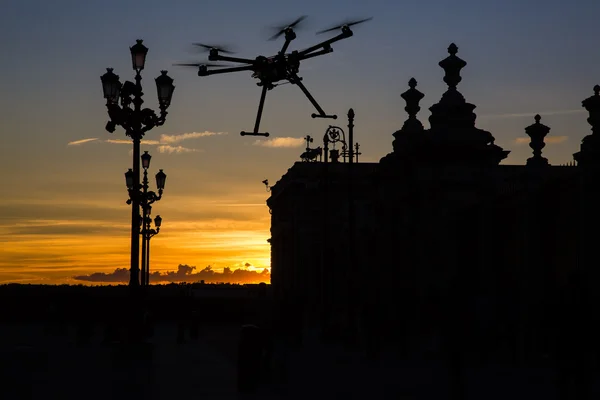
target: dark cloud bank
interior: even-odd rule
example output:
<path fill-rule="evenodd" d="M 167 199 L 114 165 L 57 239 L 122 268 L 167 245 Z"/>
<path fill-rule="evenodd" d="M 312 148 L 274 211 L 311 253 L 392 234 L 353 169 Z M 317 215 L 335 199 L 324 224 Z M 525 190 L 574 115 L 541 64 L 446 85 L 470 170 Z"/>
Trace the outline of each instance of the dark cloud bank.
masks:
<path fill-rule="evenodd" d="M 154 283 L 189 282 L 191 283 L 203 281 L 206 283 L 259 283 L 261 282 L 270 283 L 270 273 L 266 268 L 261 272 L 253 271 L 241 268 L 233 270 L 228 267 L 224 268 L 223 272 L 214 271 L 210 265 L 199 271 L 194 273 L 196 267 L 183 264 L 179 264 L 177 271 L 170 271 L 162 273 L 157 271 L 150 274 L 151 276 L 150 281 Z M 100 283 L 112 283 L 119 284 L 129 282 L 129 270 L 126 268 L 117 268 L 113 273 L 104 273 L 98 272 L 87 275 L 73 276 L 74 280 Z M 251 264 L 246 264 L 247 268 Z"/>

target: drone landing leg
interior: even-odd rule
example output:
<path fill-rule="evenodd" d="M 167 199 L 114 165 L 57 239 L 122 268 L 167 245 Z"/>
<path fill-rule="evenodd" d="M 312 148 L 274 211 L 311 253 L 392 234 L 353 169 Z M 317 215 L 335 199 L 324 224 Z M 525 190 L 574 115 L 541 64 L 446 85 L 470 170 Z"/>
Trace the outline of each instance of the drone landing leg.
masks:
<path fill-rule="evenodd" d="M 247 132 L 243 131 L 239 134 L 242 136 L 261 136 L 268 137 L 269 133 L 267 132 L 263 133 L 259 133 L 258 131 L 262 115 L 265 100 L 268 87 L 267 85 L 263 85 L 257 115 L 255 124 L 253 132 Z"/>
<path fill-rule="evenodd" d="M 301 78 L 297 77 L 297 76 L 290 80 L 290 83 L 298 85 L 298 86 L 320 114 L 313 113 L 311 116 L 313 118 L 326 118 L 337 119 L 337 115 L 327 115 L 314 98 L 307 89 L 301 82 Z"/>

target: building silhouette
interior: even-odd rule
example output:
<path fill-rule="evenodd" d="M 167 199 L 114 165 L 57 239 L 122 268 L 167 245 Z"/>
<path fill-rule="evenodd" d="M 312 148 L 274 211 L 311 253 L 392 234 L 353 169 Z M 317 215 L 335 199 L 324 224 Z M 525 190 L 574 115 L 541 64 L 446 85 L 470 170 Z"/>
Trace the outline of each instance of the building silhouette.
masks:
<path fill-rule="evenodd" d="M 419 121 L 419 101 L 424 97 L 413 78 L 403 96 L 408 116 L 401 129 L 393 134 L 393 151 L 376 163 L 341 162 L 336 158 L 295 163 L 273 187 L 267 203 L 272 214 L 271 237 L 272 287 L 281 320 L 295 329 L 318 329 L 334 340 L 346 340 L 369 349 L 393 346 L 402 354 L 434 352 L 476 359 L 507 359 L 520 364 L 548 358 L 561 359 L 566 346 L 591 349 L 597 318 L 591 311 L 597 304 L 598 275 L 596 233 L 599 224 L 597 187 L 600 144 L 600 86 L 594 87 L 594 95 L 583 101 L 593 133 L 583 139 L 580 150 L 569 165 L 553 166 L 542 154 L 544 139 L 551 132 L 537 114 L 526 130 L 533 153 L 525 165 L 501 165 L 510 152 L 496 145 L 491 133 L 476 127 L 475 105 L 468 103 L 457 88 L 465 62 L 457 56 L 457 45 L 450 44 L 448 57 L 440 62 L 448 89 L 430 109 L 429 130 Z"/>

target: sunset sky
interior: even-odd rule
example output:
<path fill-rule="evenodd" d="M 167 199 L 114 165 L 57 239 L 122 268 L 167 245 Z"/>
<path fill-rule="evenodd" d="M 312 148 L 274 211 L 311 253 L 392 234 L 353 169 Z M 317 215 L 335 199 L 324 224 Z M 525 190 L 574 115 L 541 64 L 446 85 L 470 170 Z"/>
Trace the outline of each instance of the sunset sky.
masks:
<path fill-rule="evenodd" d="M 260 92 L 249 72 L 199 78 L 194 69 L 175 67 L 173 63 L 206 60 L 207 54 L 191 52 L 191 42 L 232 44 L 240 56 L 274 55 L 282 43 L 267 41 L 269 27 L 306 14 L 309 18 L 290 49 L 306 47 L 323 38 L 314 33 L 349 18 L 375 17 L 372 21 L 356 27 L 355 36 L 334 45 L 334 53 L 304 62 L 299 70 L 305 84 L 327 113 L 345 115 L 350 106 L 356 111 L 355 132 L 365 161 L 376 161 L 391 150 L 392 134 L 406 119 L 401 94 L 412 76 L 425 96 L 419 118 L 428 127 L 429 106 L 438 101 L 446 88 L 438 62 L 447 56 L 447 46 L 454 41 L 459 47 L 459 56 L 468 62 L 459 89 L 477 108 L 477 126 L 492 132 L 498 145 L 512 151 L 505 164 L 523 164 L 531 154 L 524 132 L 537 112 L 551 129 L 544 154 L 553 165 L 568 162 L 590 130 L 581 104 L 600 80 L 600 53 L 597 49 L 597 19 L 600 3 L 592 0 L 556 1 L 491 0 L 330 1 L 157 1 L 3 0 L 0 16 L 0 89 L 0 164 L 3 174 L 0 195 L 0 282 L 79 283 L 69 277 L 129 267 L 130 215 L 123 173 L 131 167 L 130 146 L 120 126 L 113 135 L 104 130 L 108 118 L 99 77 L 111 66 L 123 81 L 134 78 L 128 48 L 141 38 L 149 49 L 143 80 L 145 106 L 157 109 L 154 79 L 165 68 L 177 86 L 165 125 L 149 132 L 141 149 L 152 153 L 151 178 L 162 167 L 168 176 L 163 199 L 152 208 L 163 217 L 163 229 L 152 241 L 152 271 L 175 271 L 180 264 L 217 269 L 241 267 L 248 263 L 259 271 L 270 266 L 268 238 L 270 222 L 263 179 L 275 183 L 299 157 L 306 133 L 320 138 L 331 120 L 310 119 L 313 108 L 297 87 L 287 84 L 268 93 L 261 128 L 271 133 L 271 138 L 240 137 L 239 132 L 253 128 Z"/>

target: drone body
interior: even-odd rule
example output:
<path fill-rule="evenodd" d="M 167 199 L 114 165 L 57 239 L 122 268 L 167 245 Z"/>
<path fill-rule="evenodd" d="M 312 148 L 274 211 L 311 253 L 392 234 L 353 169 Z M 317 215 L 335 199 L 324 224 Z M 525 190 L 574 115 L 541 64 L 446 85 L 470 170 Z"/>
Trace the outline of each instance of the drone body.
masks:
<path fill-rule="evenodd" d="M 278 33 L 271 38 L 274 39 L 285 34 L 285 42 L 277 55 L 269 57 L 259 56 L 254 59 L 250 59 L 227 56 L 219 53 L 232 53 L 214 46 L 209 46 L 201 44 L 195 44 L 209 49 L 209 61 L 223 61 L 242 64 L 238 66 L 227 66 L 195 63 L 191 64 L 177 64 L 175 65 L 198 66 L 198 76 L 205 76 L 235 72 L 252 71 L 252 77 L 258 80 L 258 84 L 262 89 L 254 130 L 250 132 L 241 131 L 241 135 L 262 136 L 269 137 L 269 132 L 259 133 L 260 123 L 267 91 L 283 83 L 290 83 L 298 86 L 316 109 L 318 113 L 313 113 L 311 118 L 327 118 L 336 119 L 337 115 L 328 115 L 321 107 L 302 83 L 302 79 L 298 75 L 301 61 L 333 52 L 332 43 L 348 38 L 354 35 L 349 26 L 370 20 L 371 18 L 352 22 L 348 22 L 327 30 L 319 32 L 320 33 L 341 29 L 341 33 L 334 37 L 303 50 L 286 53 L 289 46 L 296 37 L 294 27 L 306 17 L 301 17 L 294 22 L 280 29 Z M 225 68 L 208 69 L 213 66 Z"/>
<path fill-rule="evenodd" d="M 286 54 L 284 55 L 279 55 L 266 58 L 261 56 L 257 58 L 256 62 L 260 67 L 256 69 L 252 76 L 260 81 L 259 86 L 268 85 L 269 83 L 273 84 L 283 80 L 287 80 L 290 76 L 290 74 L 298 74 L 300 64 L 296 57 L 291 54 Z"/>

